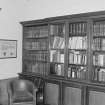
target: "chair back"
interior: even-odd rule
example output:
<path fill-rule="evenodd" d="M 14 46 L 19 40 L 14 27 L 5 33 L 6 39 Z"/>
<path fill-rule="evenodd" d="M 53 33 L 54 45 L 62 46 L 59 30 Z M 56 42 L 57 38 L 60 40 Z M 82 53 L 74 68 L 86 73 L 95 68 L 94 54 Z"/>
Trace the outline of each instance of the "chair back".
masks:
<path fill-rule="evenodd" d="M 31 82 L 27 80 L 17 79 L 18 80 L 14 80 L 10 82 L 10 87 L 12 94 L 15 94 L 15 92 L 20 92 L 18 91 L 23 92 L 23 91 L 30 92 L 32 94 L 33 94 L 34 84 Z"/>
<path fill-rule="evenodd" d="M 26 102 L 30 101 L 30 102 L 34 100 L 35 97 L 36 99 L 36 96 L 34 96 L 34 92 L 36 92 L 34 90 L 36 89 L 34 85 L 31 81 L 27 80 L 19 79 L 15 79 L 17 80 L 12 80 L 9 84 L 9 94 L 11 98 L 12 102 L 16 103 L 21 102 Z"/>

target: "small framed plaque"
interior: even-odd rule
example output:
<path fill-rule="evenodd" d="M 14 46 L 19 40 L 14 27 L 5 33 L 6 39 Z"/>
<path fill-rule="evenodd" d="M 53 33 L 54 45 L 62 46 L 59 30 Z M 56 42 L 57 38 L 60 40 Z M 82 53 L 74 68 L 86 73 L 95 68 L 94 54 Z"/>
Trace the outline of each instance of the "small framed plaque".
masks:
<path fill-rule="evenodd" d="M 0 39 L 0 59 L 5 58 L 16 58 L 17 56 L 17 40 L 10 40 L 4 39 Z"/>

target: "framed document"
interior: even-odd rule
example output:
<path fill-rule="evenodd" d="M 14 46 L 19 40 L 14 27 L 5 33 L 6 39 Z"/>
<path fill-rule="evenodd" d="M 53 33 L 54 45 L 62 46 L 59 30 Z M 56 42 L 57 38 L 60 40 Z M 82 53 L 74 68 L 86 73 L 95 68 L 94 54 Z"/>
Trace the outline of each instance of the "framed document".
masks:
<path fill-rule="evenodd" d="M 10 40 L 4 39 L 0 39 L 0 59 L 5 58 L 16 58 L 17 56 L 17 40 Z"/>

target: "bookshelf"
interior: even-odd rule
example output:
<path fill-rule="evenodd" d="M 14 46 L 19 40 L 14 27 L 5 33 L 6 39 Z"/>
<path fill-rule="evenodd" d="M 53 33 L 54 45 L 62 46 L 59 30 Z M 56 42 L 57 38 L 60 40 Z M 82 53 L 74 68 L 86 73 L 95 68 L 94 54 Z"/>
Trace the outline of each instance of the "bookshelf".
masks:
<path fill-rule="evenodd" d="M 93 12 L 78 14 L 63 16 L 54 17 L 36 20 L 28 21 L 21 22 L 21 23 L 23 27 L 23 44 L 22 67 L 22 72 L 18 74 L 20 78 L 28 79 L 28 80 L 32 81 L 37 85 L 35 81 L 40 79 L 44 81 L 43 84 L 42 88 L 44 96 L 43 97 L 43 101 L 41 101 L 45 104 L 54 105 L 63 105 L 67 104 L 80 105 L 90 105 L 96 104 L 98 103 L 97 98 L 101 96 L 105 97 L 105 88 L 104 90 L 105 84 L 105 11 L 99 11 L 97 12 Z M 55 89 L 56 94 L 52 92 L 54 92 L 54 87 Z M 48 93 L 51 93 L 51 98 L 50 96 Z M 75 102 L 72 100 L 75 99 Z M 104 99 L 103 97 L 102 102 Z"/>

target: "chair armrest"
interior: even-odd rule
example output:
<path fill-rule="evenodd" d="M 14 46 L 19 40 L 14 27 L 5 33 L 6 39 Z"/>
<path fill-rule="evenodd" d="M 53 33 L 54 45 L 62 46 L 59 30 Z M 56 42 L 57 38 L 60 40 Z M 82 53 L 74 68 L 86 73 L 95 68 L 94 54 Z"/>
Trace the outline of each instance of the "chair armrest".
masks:
<path fill-rule="evenodd" d="M 33 93 L 33 105 L 36 105 L 36 92 L 39 90 L 36 88 L 34 88 Z"/>
<path fill-rule="evenodd" d="M 9 105 L 12 105 L 13 100 L 12 99 L 12 92 L 11 92 L 9 84 L 8 83 L 7 89 L 8 97 L 8 101 Z"/>

